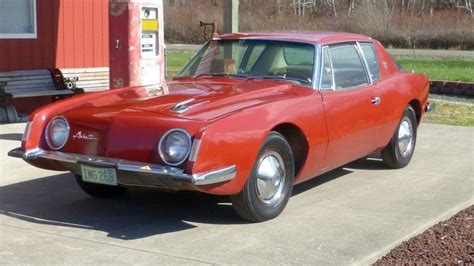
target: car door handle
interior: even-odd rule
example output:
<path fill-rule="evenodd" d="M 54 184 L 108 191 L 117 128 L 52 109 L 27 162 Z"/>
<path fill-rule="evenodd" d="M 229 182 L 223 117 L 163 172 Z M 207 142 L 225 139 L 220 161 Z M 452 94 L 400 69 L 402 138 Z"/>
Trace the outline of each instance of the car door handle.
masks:
<path fill-rule="evenodd" d="M 381 98 L 379 97 L 374 97 L 371 101 L 371 103 L 375 105 L 379 105 L 381 102 Z"/>

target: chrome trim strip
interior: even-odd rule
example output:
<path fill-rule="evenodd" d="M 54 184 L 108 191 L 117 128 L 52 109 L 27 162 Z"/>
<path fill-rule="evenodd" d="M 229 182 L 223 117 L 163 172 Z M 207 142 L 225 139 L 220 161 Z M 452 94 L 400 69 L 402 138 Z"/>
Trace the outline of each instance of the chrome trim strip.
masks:
<path fill-rule="evenodd" d="M 199 173 L 191 175 L 184 173 L 183 169 L 173 167 L 157 165 L 112 158 L 74 154 L 52 151 L 48 151 L 40 149 L 39 148 L 25 152 L 20 148 L 16 148 L 8 153 L 9 156 L 29 160 L 43 159 L 73 164 L 87 164 L 99 167 L 112 167 L 120 171 L 136 173 L 159 177 L 164 176 L 172 177 L 174 181 L 179 182 L 190 183 L 196 185 L 207 185 L 219 183 L 234 179 L 236 175 L 236 166 L 234 165 L 207 172 Z"/>
<path fill-rule="evenodd" d="M 191 150 L 189 157 L 189 161 L 194 162 L 198 159 L 197 158 L 201 143 L 201 140 L 197 139 L 194 139 Z"/>
<path fill-rule="evenodd" d="M 37 159 L 39 154 L 43 151 L 39 148 L 34 148 L 36 149 L 30 150 L 26 152 L 22 155 L 22 158 L 27 159 Z"/>
<path fill-rule="evenodd" d="M 81 159 L 79 156 L 75 156 L 71 154 L 61 153 L 63 152 L 44 151 L 38 151 L 35 157 L 40 158 L 52 160 L 61 162 L 72 163 L 79 163 L 77 162 Z"/>
<path fill-rule="evenodd" d="M 193 175 L 193 183 L 196 185 L 206 185 L 223 182 L 231 180 L 236 177 L 236 166 L 235 165 L 228 167 L 219 169 L 219 170 L 198 174 Z"/>
<path fill-rule="evenodd" d="M 28 121 L 25 128 L 24 133 L 22 137 L 22 141 L 27 141 L 29 137 L 32 125 L 33 122 Z"/>
<path fill-rule="evenodd" d="M 313 70 L 313 85 L 312 85 L 314 90 L 318 90 L 320 87 L 321 72 L 320 70 L 322 67 L 322 48 L 320 44 L 319 43 L 315 45 L 315 54 Z"/>
<path fill-rule="evenodd" d="M 189 110 L 189 108 L 188 104 L 194 101 L 195 99 L 193 98 L 191 99 L 189 99 L 176 104 L 172 109 L 171 107 L 171 111 L 176 113 L 181 114 Z"/>

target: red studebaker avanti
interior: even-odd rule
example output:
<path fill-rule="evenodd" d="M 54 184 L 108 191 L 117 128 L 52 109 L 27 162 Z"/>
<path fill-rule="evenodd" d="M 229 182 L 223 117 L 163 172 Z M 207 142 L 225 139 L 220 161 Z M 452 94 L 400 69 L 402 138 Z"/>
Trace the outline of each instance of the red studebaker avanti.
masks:
<path fill-rule="evenodd" d="M 76 97 L 49 105 L 31 114 L 26 128 L 21 147 L 10 152 L 10 156 L 19 157 L 40 168 L 73 172 L 81 189 L 95 197 L 111 197 L 125 192 L 128 187 L 148 187 L 175 190 L 193 190 L 216 195 L 230 195 L 233 206 L 240 216 L 251 221 L 264 221 L 278 216 L 285 207 L 291 195 L 293 186 L 352 161 L 376 152 L 381 152 L 385 164 L 391 168 L 403 168 L 410 162 L 415 149 L 417 129 L 425 111 L 429 109 L 428 98 L 429 82 L 425 76 L 402 71 L 379 42 L 367 36 L 343 33 L 243 33 L 220 36 L 209 41 L 186 65 L 173 81 L 158 87 L 133 87 L 102 92 Z"/>

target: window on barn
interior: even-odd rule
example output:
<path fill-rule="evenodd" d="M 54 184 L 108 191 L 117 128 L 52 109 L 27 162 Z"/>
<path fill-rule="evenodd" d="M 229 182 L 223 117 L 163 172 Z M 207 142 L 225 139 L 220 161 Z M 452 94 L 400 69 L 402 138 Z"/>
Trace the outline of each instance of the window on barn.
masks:
<path fill-rule="evenodd" d="M 36 16 L 36 0 L 0 0 L 0 39 L 33 39 L 37 37 Z"/>

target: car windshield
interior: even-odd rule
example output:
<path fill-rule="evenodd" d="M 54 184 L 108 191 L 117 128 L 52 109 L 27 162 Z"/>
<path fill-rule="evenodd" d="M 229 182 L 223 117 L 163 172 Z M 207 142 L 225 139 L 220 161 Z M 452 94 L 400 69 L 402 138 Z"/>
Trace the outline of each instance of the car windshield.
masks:
<path fill-rule="evenodd" d="M 310 44 L 290 42 L 265 40 L 214 40 L 209 42 L 191 59 L 176 77 L 192 77 L 197 78 L 213 76 L 219 76 L 252 79 L 265 79 L 284 80 L 307 86 L 311 86 L 313 79 L 315 52 L 314 46 Z"/>

